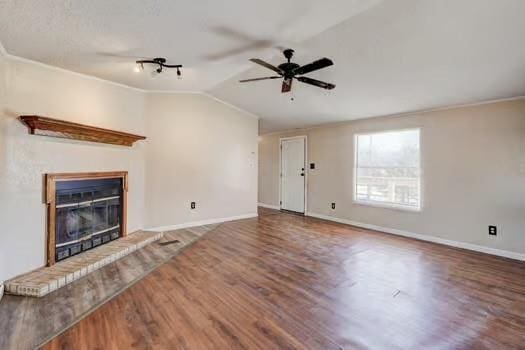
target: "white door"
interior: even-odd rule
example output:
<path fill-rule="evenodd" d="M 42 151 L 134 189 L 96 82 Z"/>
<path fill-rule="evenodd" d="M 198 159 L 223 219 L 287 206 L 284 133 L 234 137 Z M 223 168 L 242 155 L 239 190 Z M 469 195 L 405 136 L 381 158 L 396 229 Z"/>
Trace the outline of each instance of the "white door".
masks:
<path fill-rule="evenodd" d="M 281 140 L 281 209 L 289 210 L 300 213 L 305 213 L 305 138 L 299 138 L 285 139 Z"/>

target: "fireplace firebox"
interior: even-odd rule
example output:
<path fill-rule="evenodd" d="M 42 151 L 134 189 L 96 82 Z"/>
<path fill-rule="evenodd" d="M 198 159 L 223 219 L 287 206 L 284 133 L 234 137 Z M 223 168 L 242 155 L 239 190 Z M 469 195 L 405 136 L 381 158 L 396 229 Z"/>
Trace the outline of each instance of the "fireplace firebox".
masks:
<path fill-rule="evenodd" d="M 52 265 L 57 262 L 91 249 L 126 235 L 126 216 L 127 172 L 113 172 L 109 173 L 57 174 L 46 174 L 47 186 L 48 224 L 48 265 Z"/>
<path fill-rule="evenodd" d="M 55 245 L 56 249 L 55 260 L 59 261 L 120 237 L 121 205 L 121 196 L 122 188 L 121 179 L 101 179 L 99 180 L 60 181 L 56 185 L 56 204 Z"/>

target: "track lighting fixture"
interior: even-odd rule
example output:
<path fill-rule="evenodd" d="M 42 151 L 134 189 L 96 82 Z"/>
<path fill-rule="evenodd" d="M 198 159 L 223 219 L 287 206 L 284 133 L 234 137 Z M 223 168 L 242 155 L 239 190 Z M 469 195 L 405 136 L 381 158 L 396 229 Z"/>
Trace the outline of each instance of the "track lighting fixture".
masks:
<path fill-rule="evenodd" d="M 133 69 L 137 72 L 141 71 L 139 70 L 144 70 L 144 64 L 151 64 L 158 65 L 158 67 L 155 71 L 160 74 L 163 70 L 163 68 L 176 68 L 177 77 L 180 79 L 182 78 L 182 72 L 181 70 L 183 66 L 181 65 L 176 65 L 166 64 L 166 59 L 164 58 L 153 58 L 155 59 L 147 60 L 140 60 L 136 61 L 137 66 Z"/>

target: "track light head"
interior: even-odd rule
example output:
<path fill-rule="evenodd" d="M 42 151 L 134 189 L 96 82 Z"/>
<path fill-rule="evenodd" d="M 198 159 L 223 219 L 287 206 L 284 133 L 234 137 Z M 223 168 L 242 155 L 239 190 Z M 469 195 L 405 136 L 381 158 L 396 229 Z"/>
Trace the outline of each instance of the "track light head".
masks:
<path fill-rule="evenodd" d="M 137 62 L 133 69 L 133 70 L 135 73 L 139 73 L 143 71 L 144 69 L 143 63 L 141 63 Z"/>

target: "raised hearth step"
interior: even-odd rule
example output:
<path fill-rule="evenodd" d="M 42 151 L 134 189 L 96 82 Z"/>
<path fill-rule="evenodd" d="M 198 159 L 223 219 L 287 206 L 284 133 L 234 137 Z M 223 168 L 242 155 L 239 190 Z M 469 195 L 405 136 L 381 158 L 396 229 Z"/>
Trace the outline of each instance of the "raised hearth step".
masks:
<path fill-rule="evenodd" d="M 135 233 L 72 257 L 49 267 L 43 267 L 33 271 L 4 282 L 5 286 L 5 293 L 10 294 L 37 297 L 41 297 L 82 277 L 118 259 L 123 257 L 148 244 L 161 238 L 164 233 L 143 231 L 137 231 Z"/>

